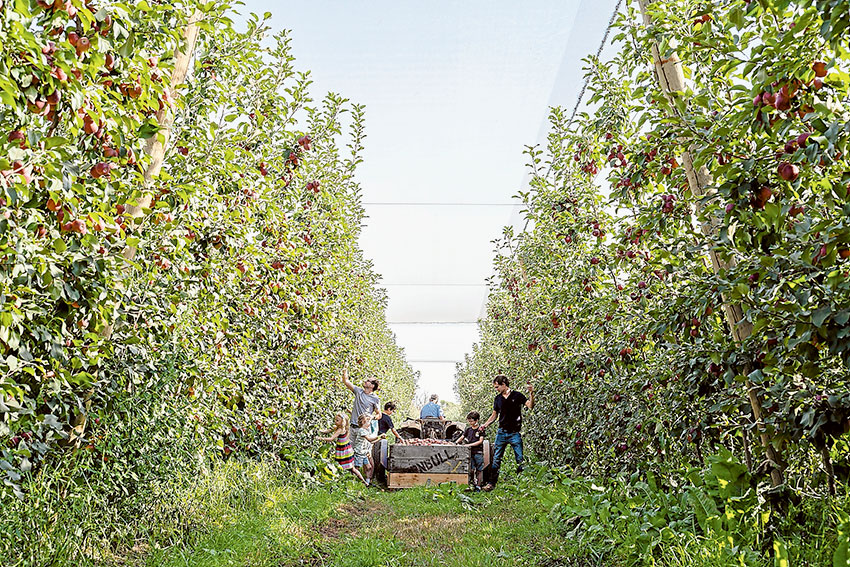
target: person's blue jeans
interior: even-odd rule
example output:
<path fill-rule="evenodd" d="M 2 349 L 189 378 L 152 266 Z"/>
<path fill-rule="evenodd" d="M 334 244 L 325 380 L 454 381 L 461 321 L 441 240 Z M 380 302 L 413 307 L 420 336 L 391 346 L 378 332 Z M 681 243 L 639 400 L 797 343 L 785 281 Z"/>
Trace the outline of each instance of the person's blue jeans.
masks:
<path fill-rule="evenodd" d="M 520 432 L 507 432 L 500 428 L 498 428 L 494 444 L 494 455 L 491 467 L 490 484 L 495 485 L 498 480 L 501 463 L 507 446 L 510 445 L 514 453 L 518 471 L 521 472 L 523 467 L 523 442 Z"/>

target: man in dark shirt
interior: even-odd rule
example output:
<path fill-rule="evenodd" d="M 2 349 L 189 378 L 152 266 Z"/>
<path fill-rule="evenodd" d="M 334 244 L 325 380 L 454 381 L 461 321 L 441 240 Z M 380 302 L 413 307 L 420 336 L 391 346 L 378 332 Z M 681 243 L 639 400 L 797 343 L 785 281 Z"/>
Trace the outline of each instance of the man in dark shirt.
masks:
<path fill-rule="evenodd" d="M 522 421 L 521 413 L 523 406 L 532 409 L 535 403 L 533 387 L 530 383 L 527 389 L 529 394 L 528 398 L 522 393 L 509 389 L 509 379 L 503 375 L 497 375 L 493 381 L 497 394 L 494 401 L 493 412 L 483 425 L 484 429 L 498 418 L 499 424 L 494 444 L 494 453 L 489 482 L 482 489 L 488 491 L 493 489 L 498 480 L 500 466 L 506 448 L 509 444 L 514 452 L 517 465 L 517 471 L 521 472 L 523 468 L 523 444 L 520 432 Z"/>
<path fill-rule="evenodd" d="M 391 431 L 395 437 L 397 443 L 405 444 L 405 442 L 399 433 L 395 430 L 393 421 L 392 421 L 391 416 L 394 412 L 396 408 L 395 404 L 392 402 L 387 402 L 384 406 L 383 412 L 378 422 L 378 434 L 380 435 Z"/>

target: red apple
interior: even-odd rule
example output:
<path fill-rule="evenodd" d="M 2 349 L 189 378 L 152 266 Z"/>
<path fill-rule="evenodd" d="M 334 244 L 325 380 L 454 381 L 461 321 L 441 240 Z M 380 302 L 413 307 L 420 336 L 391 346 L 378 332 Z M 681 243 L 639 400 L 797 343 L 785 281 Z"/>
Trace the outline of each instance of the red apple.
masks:
<path fill-rule="evenodd" d="M 28 184 L 32 182 L 32 165 L 26 166 L 23 162 L 16 160 L 11 165 L 12 167 L 11 172 L 20 175 L 23 179 L 24 183 Z"/>
<path fill-rule="evenodd" d="M 87 37 L 83 36 L 77 40 L 75 47 L 76 52 L 78 56 L 80 56 L 91 48 L 90 40 Z"/>
<path fill-rule="evenodd" d="M 67 74 L 62 68 L 58 67 L 52 67 L 50 75 L 56 79 L 61 82 L 66 82 L 68 78 Z"/>
<path fill-rule="evenodd" d="M 777 170 L 781 178 L 786 181 L 793 182 L 798 178 L 799 174 L 799 168 L 795 165 L 788 162 L 781 162 L 778 167 Z"/>
<path fill-rule="evenodd" d="M 84 125 L 84 130 L 86 134 L 92 135 L 96 135 L 99 131 L 100 127 L 99 123 L 97 122 L 88 115 L 85 115 L 83 119 Z"/>
<path fill-rule="evenodd" d="M 821 78 L 826 76 L 827 72 L 826 63 L 822 61 L 817 61 L 813 63 L 812 68 L 815 73 L 816 77 Z"/>
<path fill-rule="evenodd" d="M 108 175 L 112 169 L 108 162 L 100 162 L 91 167 L 90 173 L 92 177 L 97 178 Z"/>
<path fill-rule="evenodd" d="M 755 196 L 758 203 L 763 207 L 767 202 L 773 194 L 772 190 L 768 186 L 763 186 L 758 189 Z"/>
<path fill-rule="evenodd" d="M 7 140 L 11 143 L 14 142 L 18 142 L 17 146 L 18 145 L 22 147 L 26 145 L 26 136 L 24 132 L 20 130 L 14 130 L 9 133 Z"/>
<path fill-rule="evenodd" d="M 46 101 L 41 99 L 37 99 L 31 102 L 27 101 L 27 106 L 30 111 L 35 114 L 42 114 L 48 110 L 48 106 Z"/>

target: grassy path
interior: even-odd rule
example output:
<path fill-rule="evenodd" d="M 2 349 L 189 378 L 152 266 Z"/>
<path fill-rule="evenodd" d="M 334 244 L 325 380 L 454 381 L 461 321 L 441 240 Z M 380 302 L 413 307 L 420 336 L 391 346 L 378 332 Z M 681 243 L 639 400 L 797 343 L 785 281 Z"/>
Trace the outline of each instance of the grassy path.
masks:
<path fill-rule="evenodd" d="M 269 488 L 255 504 L 223 509 L 209 533 L 203 536 L 190 548 L 153 551 L 146 557 L 146 564 L 152 566 L 250 566 L 254 567 L 323 566 L 380 567 L 387 566 L 544 566 L 549 567 L 585 564 L 565 560 L 564 538 L 533 499 L 523 499 L 507 482 L 494 493 L 467 494 L 453 487 L 418 488 L 389 492 L 345 482 L 328 488 L 309 490 L 280 487 Z"/>
<path fill-rule="evenodd" d="M 160 515 L 150 514 L 150 522 L 140 526 L 131 548 L 98 557 L 99 561 L 44 563 L 38 565 L 101 567 L 290 567 L 301 566 L 364 567 L 489 566 L 556 567 L 632 567 L 650 565 L 661 567 L 775 567 L 781 565 L 839 565 L 832 559 L 848 542 L 847 497 L 821 500 L 817 505 L 774 513 L 762 509 L 752 489 L 734 499 L 717 495 L 718 486 L 704 484 L 660 490 L 637 477 L 602 479 L 560 476 L 544 466 L 529 466 L 520 478 L 511 472 L 493 493 L 469 493 L 451 485 L 388 491 L 366 487 L 347 476 L 324 484 L 263 463 L 229 463 L 197 479 L 178 499 L 182 508 Z M 694 500 L 705 510 L 716 506 L 727 522 L 694 509 Z M 769 519 L 772 536 L 764 536 Z"/>

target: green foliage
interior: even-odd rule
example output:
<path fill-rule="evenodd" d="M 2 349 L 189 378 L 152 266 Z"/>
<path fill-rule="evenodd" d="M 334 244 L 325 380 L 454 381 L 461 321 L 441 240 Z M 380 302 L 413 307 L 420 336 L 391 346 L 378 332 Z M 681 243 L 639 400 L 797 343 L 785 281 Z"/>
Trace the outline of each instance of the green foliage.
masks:
<path fill-rule="evenodd" d="M 836 545 L 835 529 L 839 517 L 829 513 L 824 523 L 818 519 L 826 503 L 819 501 L 817 509 L 794 510 L 784 519 L 771 512 L 765 501 L 756 497 L 752 481 L 742 465 L 734 461 L 727 452 L 707 457 L 708 467 L 686 471 L 672 471 L 664 480 L 652 474 L 619 475 L 608 479 L 573 478 L 562 472 L 538 468 L 531 471 L 536 477 L 533 483 L 520 483 L 519 491 L 532 494 L 548 510 L 549 516 L 563 526 L 564 534 L 579 548 L 590 548 L 613 564 L 634 565 L 654 564 L 673 565 L 772 565 L 823 564 Z"/>
<path fill-rule="evenodd" d="M 760 480 L 774 465 L 786 471 L 789 485 L 827 489 L 826 459 L 847 465 L 850 286 L 850 232 L 846 231 L 850 133 L 850 49 L 843 28 L 847 12 L 824 3 L 732 1 L 708 6 L 682 0 L 664 0 L 651 6 L 652 25 L 646 26 L 634 3 L 615 25 L 617 53 L 609 63 L 588 59 L 589 111 L 571 123 L 561 108 L 552 109 L 547 147 L 527 150 L 531 173 L 528 192 L 519 193 L 527 206 L 528 230 L 516 236 L 508 230 L 497 246 L 495 272 L 480 342 L 458 371 L 458 393 L 465 409 L 489 408 L 489 380 L 498 372 L 537 384 L 538 402 L 527 421 L 526 436 L 536 452 L 551 462 L 567 464 L 580 474 L 611 474 L 649 469 L 659 471 L 702 465 L 706 453 L 725 449 L 751 462 L 751 472 Z M 652 72 L 654 41 L 665 59 L 677 54 L 688 83 L 683 92 L 662 93 Z M 703 193 L 692 194 L 684 165 L 691 162 L 711 175 Z M 761 436 L 782 451 L 782 463 L 765 460 Z M 731 306 L 741 311 L 742 319 L 730 312 L 743 341 L 733 340 L 728 323 Z M 754 416 L 750 392 L 760 413 Z"/>
<path fill-rule="evenodd" d="M 356 382 L 371 374 L 381 379 L 381 397 L 405 405 L 413 396 L 415 378 L 385 321 L 385 294 L 376 288 L 377 276 L 356 243 L 364 215 L 355 176 L 364 137 L 364 109 L 332 93 L 317 102 L 309 96 L 309 74 L 296 71 L 285 32 L 272 38 L 264 21 L 252 16 L 243 32 L 235 29 L 226 3 L 43 2 L 0 2 L 0 132 L 0 208 L 0 504 L 18 512 L 7 517 L 0 544 L 4 557 L 50 554 L 73 561 L 99 549 L 132 542 L 145 517 L 160 514 L 184 517 L 176 488 L 223 460 L 287 460 L 311 477 L 329 474 L 320 453 L 303 459 L 306 442 L 331 421 L 333 411 L 350 406 L 350 394 L 339 381 L 347 364 Z M 198 13 L 200 33 L 186 82 L 172 91 L 169 81 L 189 16 Z M 162 170 L 151 169 L 148 151 L 155 141 L 166 142 Z M 78 518 L 82 508 L 92 512 L 81 525 L 62 525 L 51 518 Z M 40 512 L 23 515 L 27 505 Z"/>
<path fill-rule="evenodd" d="M 846 511 L 839 511 L 839 518 L 841 522 L 837 530 L 839 544 L 833 556 L 833 567 L 845 567 L 850 564 L 850 516 Z"/>

